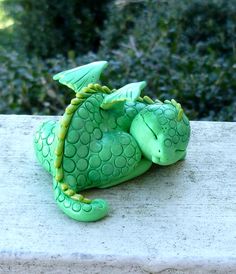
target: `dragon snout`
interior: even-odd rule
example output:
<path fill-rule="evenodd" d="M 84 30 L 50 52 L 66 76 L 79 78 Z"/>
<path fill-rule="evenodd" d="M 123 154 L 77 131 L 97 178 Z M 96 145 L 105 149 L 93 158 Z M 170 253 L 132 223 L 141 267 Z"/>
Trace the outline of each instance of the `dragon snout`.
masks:
<path fill-rule="evenodd" d="M 174 163 L 178 161 L 179 160 L 184 159 L 184 158 L 186 154 L 186 149 L 177 149 L 173 147 L 174 148 L 167 148 L 163 146 L 163 147 L 154 152 L 152 156 L 152 162 L 161 165 L 169 165 Z"/>
<path fill-rule="evenodd" d="M 169 165 L 174 163 L 184 158 L 186 154 L 186 149 L 188 144 L 189 134 L 189 130 L 185 128 L 181 127 L 178 124 L 175 129 L 171 128 L 162 132 L 159 134 L 152 151 L 152 162 L 153 162 L 160 165 Z"/>

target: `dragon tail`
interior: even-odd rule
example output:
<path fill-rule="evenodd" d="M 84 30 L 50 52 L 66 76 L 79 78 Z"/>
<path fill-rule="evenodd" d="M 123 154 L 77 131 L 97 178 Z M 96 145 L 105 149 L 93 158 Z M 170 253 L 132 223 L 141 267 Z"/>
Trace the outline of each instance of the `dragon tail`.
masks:
<path fill-rule="evenodd" d="M 73 219 L 85 222 L 96 221 L 102 218 L 107 215 L 108 211 L 108 206 L 106 201 L 101 199 L 97 199 L 91 200 L 85 198 L 81 195 L 76 193 L 65 184 L 57 182 L 55 179 L 53 179 L 54 197 L 60 209 L 67 215 Z"/>
<path fill-rule="evenodd" d="M 47 171 L 53 175 L 53 179 L 54 195 L 56 201 L 59 207 L 65 214 L 74 219 L 80 221 L 88 222 L 89 221 L 95 221 L 100 219 L 107 215 L 108 211 L 108 206 L 106 201 L 99 199 L 90 200 L 77 193 L 61 180 L 57 180 L 57 173 L 54 164 L 56 141 L 57 125 L 57 121 L 47 121 L 40 126 L 36 132 L 34 138 L 34 147 L 36 156 L 38 160 Z"/>
<path fill-rule="evenodd" d="M 65 214 L 74 219 L 80 221 L 95 221 L 104 217 L 108 212 L 108 206 L 105 200 L 98 199 L 90 200 L 77 193 L 64 182 L 64 173 L 62 165 L 65 138 L 74 112 L 83 101 L 87 98 L 87 93 L 82 91 L 84 87 L 88 91 L 91 89 L 86 88 L 98 82 L 101 73 L 107 65 L 107 61 L 98 61 L 100 62 L 95 62 L 56 74 L 52 79 L 56 80 L 72 89 L 76 92 L 76 97 L 72 100 L 70 105 L 66 109 L 60 123 L 47 122 L 42 125 L 36 133 L 34 141 L 36 155 L 39 161 L 47 171 L 49 171 L 53 176 L 53 183 L 55 199 L 59 207 Z"/>

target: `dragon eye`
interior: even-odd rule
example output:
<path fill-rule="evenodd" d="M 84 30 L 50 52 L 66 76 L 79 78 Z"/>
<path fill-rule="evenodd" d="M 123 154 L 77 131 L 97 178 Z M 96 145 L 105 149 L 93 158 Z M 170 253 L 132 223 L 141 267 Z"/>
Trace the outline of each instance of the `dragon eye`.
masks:
<path fill-rule="evenodd" d="M 153 130 L 148 124 L 146 124 L 150 130 L 153 134 L 156 139 L 158 139 L 157 135 Z"/>
<path fill-rule="evenodd" d="M 153 134 L 156 139 L 158 139 L 158 136 L 157 135 L 153 130 L 148 124 L 145 120 L 142 114 L 141 116 L 142 118 L 147 127 L 148 127 Z"/>

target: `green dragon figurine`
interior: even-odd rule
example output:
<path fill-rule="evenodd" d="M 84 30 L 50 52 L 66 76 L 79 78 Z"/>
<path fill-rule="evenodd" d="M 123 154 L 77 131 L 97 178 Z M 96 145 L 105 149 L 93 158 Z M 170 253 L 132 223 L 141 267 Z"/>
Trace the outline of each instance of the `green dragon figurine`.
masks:
<path fill-rule="evenodd" d="M 74 90 L 76 94 L 59 122 L 47 121 L 39 127 L 34 137 L 34 146 L 37 159 L 48 172 L 52 174 L 55 200 L 62 211 L 73 219 L 80 221 L 97 221 L 108 214 L 108 205 L 106 201 L 101 199 L 87 199 L 78 192 L 91 188 L 107 188 L 124 182 L 142 174 L 148 170 L 153 163 L 160 165 L 170 165 L 184 158 L 190 135 L 190 128 L 189 121 L 183 111 L 180 104 L 173 99 L 162 102 L 158 100 L 153 101 L 149 96 L 140 97 L 141 90 L 147 85 L 143 82 L 131 83 L 117 90 L 111 90 L 106 86 L 102 86 L 98 83 L 101 73 L 107 65 L 107 61 L 100 61 L 55 74 L 54 79 Z"/>

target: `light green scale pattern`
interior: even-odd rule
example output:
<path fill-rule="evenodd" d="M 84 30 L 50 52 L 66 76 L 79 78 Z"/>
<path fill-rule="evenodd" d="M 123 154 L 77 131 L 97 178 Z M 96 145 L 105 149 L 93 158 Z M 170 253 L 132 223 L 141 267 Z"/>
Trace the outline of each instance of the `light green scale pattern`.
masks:
<path fill-rule="evenodd" d="M 113 184 L 132 172 L 141 159 L 141 152 L 134 138 L 128 132 L 131 123 L 133 119 L 137 114 L 139 110 L 146 106 L 142 103 L 126 103 L 124 107 L 123 111 L 111 112 L 102 110 L 100 106 L 104 98 L 105 94 L 94 94 L 83 103 L 74 114 L 71 122 L 68 134 L 66 137 L 63 162 L 64 180 L 73 190 L 77 192 L 88 188 L 97 187 L 106 187 Z"/>

